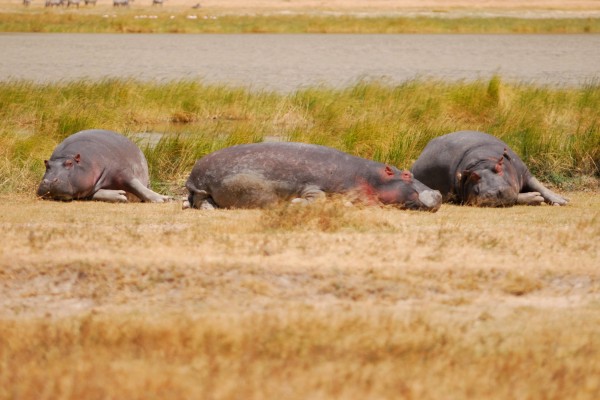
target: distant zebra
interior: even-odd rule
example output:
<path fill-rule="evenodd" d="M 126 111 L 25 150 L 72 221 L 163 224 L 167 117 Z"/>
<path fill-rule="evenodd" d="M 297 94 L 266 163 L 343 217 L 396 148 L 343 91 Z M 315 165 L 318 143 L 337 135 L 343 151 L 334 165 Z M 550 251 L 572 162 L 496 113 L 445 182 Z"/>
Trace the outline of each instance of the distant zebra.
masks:
<path fill-rule="evenodd" d="M 46 0 L 45 3 L 45 7 L 54 7 L 63 6 L 64 4 L 64 0 Z"/>
<path fill-rule="evenodd" d="M 79 8 L 80 2 L 80 0 L 67 0 L 67 7 L 70 7 L 68 6 L 73 5 L 77 7 L 78 8 Z"/>
<path fill-rule="evenodd" d="M 95 6 L 97 1 L 98 0 L 84 0 L 85 5 L 88 6 L 86 5 L 91 4 Z"/>
<path fill-rule="evenodd" d="M 113 0 L 113 6 L 116 7 L 129 7 L 129 0 Z"/>

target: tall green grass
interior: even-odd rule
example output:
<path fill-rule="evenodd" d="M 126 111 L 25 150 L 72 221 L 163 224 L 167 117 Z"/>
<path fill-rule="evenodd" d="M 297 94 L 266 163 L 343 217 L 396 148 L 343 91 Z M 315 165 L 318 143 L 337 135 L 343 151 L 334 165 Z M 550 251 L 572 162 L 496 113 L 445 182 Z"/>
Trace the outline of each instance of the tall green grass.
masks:
<path fill-rule="evenodd" d="M 212 151 L 236 144 L 272 139 L 307 142 L 331 146 L 350 153 L 408 168 L 431 138 L 457 130 L 470 129 L 486 131 L 505 140 L 540 178 L 558 184 L 589 176 L 600 177 L 600 83 L 594 82 L 579 88 L 559 88 L 506 83 L 499 76 L 488 80 L 452 83 L 426 80 L 415 80 L 393 85 L 381 82 L 361 82 L 343 89 L 315 87 L 284 94 L 248 90 L 243 88 L 204 84 L 196 81 L 148 82 L 125 80 L 80 81 L 46 84 L 23 81 L 0 82 L 0 192 L 33 192 L 44 171 L 43 161 L 64 138 L 82 129 L 97 128 L 114 130 L 126 134 L 139 143 L 148 158 L 153 184 L 166 192 L 176 193 L 188 175 L 195 160 Z M 148 132 L 155 140 L 148 142 Z"/>
<path fill-rule="evenodd" d="M 600 18 L 551 18 L 529 19 L 504 17 L 490 18 L 473 17 L 449 18 L 382 16 L 363 17 L 348 15 L 339 16 L 302 14 L 290 15 L 210 15 L 205 11 L 183 12 L 163 11 L 154 9 L 110 10 L 110 17 L 106 17 L 106 8 L 96 10 L 67 10 L 59 13 L 52 10 L 43 12 L 35 9 L 0 13 L 0 32 L 90 33 L 596 33 L 600 32 Z M 139 14 L 155 14 L 155 19 L 139 18 Z M 191 14 L 197 18 L 193 19 L 187 18 Z"/>

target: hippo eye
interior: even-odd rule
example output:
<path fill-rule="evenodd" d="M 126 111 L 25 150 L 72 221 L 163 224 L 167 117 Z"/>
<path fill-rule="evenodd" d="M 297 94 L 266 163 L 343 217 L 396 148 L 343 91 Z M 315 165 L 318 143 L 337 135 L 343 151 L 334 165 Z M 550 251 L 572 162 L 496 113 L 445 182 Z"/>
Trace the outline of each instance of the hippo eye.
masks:
<path fill-rule="evenodd" d="M 64 164 L 65 167 L 69 168 L 73 166 L 73 162 L 70 160 L 66 160 Z"/>

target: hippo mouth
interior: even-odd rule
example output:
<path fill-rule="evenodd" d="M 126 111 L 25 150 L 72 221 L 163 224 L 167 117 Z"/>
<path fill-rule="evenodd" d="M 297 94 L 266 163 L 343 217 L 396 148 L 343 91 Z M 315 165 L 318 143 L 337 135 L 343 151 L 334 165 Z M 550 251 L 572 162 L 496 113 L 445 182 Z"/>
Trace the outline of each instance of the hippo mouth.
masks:
<path fill-rule="evenodd" d="M 48 181 L 45 178 L 40 185 L 37 192 L 37 196 L 45 200 L 70 201 L 71 201 L 75 198 L 72 193 L 62 190 L 58 191 L 56 185 L 53 185 L 54 182 Z M 72 184 L 71 186 L 70 181 L 68 186 L 72 189 Z"/>
<path fill-rule="evenodd" d="M 37 196 L 45 200 L 69 201 L 73 201 L 73 196 L 69 194 L 59 194 L 53 193 L 49 191 L 42 192 L 38 191 Z"/>
<path fill-rule="evenodd" d="M 490 207 L 492 208 L 497 207 L 497 208 L 514 206 L 517 202 L 517 195 L 508 195 L 505 193 L 498 193 L 494 194 L 491 194 L 475 196 L 471 196 L 465 203 L 467 205 L 479 207 Z"/>

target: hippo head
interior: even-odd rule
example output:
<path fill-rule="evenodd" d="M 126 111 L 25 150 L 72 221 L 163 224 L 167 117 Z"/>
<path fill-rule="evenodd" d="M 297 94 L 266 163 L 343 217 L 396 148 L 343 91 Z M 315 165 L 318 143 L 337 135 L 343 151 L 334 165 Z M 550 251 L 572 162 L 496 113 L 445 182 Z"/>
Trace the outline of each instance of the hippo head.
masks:
<path fill-rule="evenodd" d="M 504 165 L 505 158 L 510 161 L 510 157 L 505 149 L 503 156 L 498 159 L 481 161 L 476 165 L 463 171 L 457 173 L 456 177 L 462 203 L 465 204 L 486 207 L 502 207 L 511 206 L 516 204 L 519 192 L 519 187 L 516 181 L 516 177 L 511 165 Z"/>
<path fill-rule="evenodd" d="M 370 187 L 366 190 L 369 191 L 382 203 L 388 205 L 393 205 L 403 209 L 420 210 L 435 212 L 439 209 L 442 203 L 442 194 L 437 190 L 433 190 L 414 178 L 412 173 L 406 170 L 395 173 L 387 165 L 384 173 L 390 176 L 386 179 L 384 179 L 375 187 Z"/>
<path fill-rule="evenodd" d="M 61 200 L 66 201 L 88 197 L 93 194 L 94 182 L 91 174 L 89 174 L 83 162 L 80 154 L 66 157 L 54 158 L 44 161 L 46 167 L 46 171 L 38 189 L 37 195 L 45 199 Z"/>

